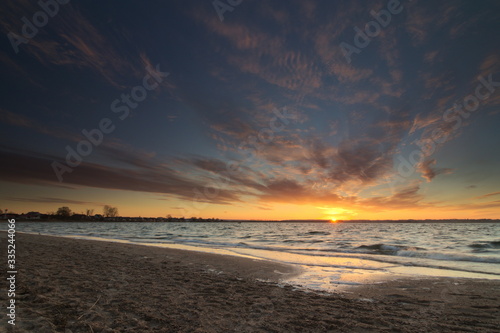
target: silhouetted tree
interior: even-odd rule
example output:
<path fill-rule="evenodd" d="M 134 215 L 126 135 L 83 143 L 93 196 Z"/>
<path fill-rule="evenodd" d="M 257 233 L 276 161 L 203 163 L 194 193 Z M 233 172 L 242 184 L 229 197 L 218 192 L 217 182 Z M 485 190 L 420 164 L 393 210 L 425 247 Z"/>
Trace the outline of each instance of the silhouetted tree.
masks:
<path fill-rule="evenodd" d="M 103 209 L 103 215 L 106 217 L 117 217 L 118 215 L 118 208 L 116 207 L 112 207 L 108 205 L 105 205 Z"/>
<path fill-rule="evenodd" d="M 86 209 L 86 215 L 89 216 L 93 215 L 94 209 Z"/>
<path fill-rule="evenodd" d="M 71 214 L 71 209 L 68 207 L 64 206 L 59 208 L 58 209 L 56 214 L 63 217 L 69 217 Z"/>

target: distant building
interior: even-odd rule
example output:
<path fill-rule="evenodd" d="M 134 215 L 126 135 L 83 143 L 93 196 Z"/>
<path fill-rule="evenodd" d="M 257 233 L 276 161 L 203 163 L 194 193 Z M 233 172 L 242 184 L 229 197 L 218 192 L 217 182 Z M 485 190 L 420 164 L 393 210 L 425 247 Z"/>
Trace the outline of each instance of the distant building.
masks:
<path fill-rule="evenodd" d="M 40 220 L 41 216 L 42 215 L 38 212 L 30 212 L 26 214 L 26 219 L 31 220 Z"/>
<path fill-rule="evenodd" d="M 19 215 L 18 214 L 4 213 L 6 214 L 1 214 L 0 216 L 4 219 L 15 219 L 19 218 Z"/>

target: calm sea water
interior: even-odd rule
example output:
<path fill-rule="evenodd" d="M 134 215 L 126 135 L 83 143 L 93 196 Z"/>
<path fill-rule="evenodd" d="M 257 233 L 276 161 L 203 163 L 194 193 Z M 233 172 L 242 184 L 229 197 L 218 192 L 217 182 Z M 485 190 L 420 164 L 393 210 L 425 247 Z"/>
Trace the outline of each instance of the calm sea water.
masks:
<path fill-rule="evenodd" d="M 407 276 L 438 276 L 500 279 L 500 224 L 490 223 L 366 223 L 360 224 L 348 223 L 141 223 L 67 223 L 20 222 L 17 226 L 18 231 L 72 237 L 118 241 L 242 256 L 298 265 L 304 269 L 304 274 L 287 282 L 310 289 L 333 290 L 340 286 L 368 283 L 380 278 Z"/>

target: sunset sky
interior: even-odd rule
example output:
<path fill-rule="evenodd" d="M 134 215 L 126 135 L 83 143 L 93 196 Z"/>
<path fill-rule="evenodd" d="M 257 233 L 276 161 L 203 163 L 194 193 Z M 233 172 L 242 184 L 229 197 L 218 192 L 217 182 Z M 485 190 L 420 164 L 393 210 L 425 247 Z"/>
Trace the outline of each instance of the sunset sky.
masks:
<path fill-rule="evenodd" d="M 7 0 L 0 5 L 2 33 L 0 60 L 2 79 L 0 106 L 0 209 L 21 213 L 31 211 L 49 212 L 66 205 L 79 214 L 89 208 L 100 214 L 104 205 L 117 206 L 121 216 L 195 216 L 234 219 L 383 219 L 500 218 L 500 2 L 496 0 L 473 1 L 312 1 L 190 0 L 168 1 L 70 1 L 67 5 L 48 0 L 47 15 L 36 1 Z"/>

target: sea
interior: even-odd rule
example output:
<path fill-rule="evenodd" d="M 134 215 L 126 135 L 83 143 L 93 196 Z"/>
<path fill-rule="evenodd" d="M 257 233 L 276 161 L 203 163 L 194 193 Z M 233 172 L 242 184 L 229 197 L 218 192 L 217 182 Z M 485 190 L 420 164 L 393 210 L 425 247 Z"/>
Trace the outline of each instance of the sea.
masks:
<path fill-rule="evenodd" d="M 353 286 L 400 278 L 444 277 L 490 279 L 500 280 L 500 223 L 430 223 L 426 222 L 400 223 L 391 222 L 383 223 L 323 223 L 247 222 L 186 222 L 182 223 L 110 222 L 103 223 L 77 222 L 17 222 L 16 230 L 20 232 L 86 239 L 129 243 L 230 255 L 295 265 L 302 269 L 303 273 L 284 282 L 305 290 L 335 291 L 344 286 Z"/>

